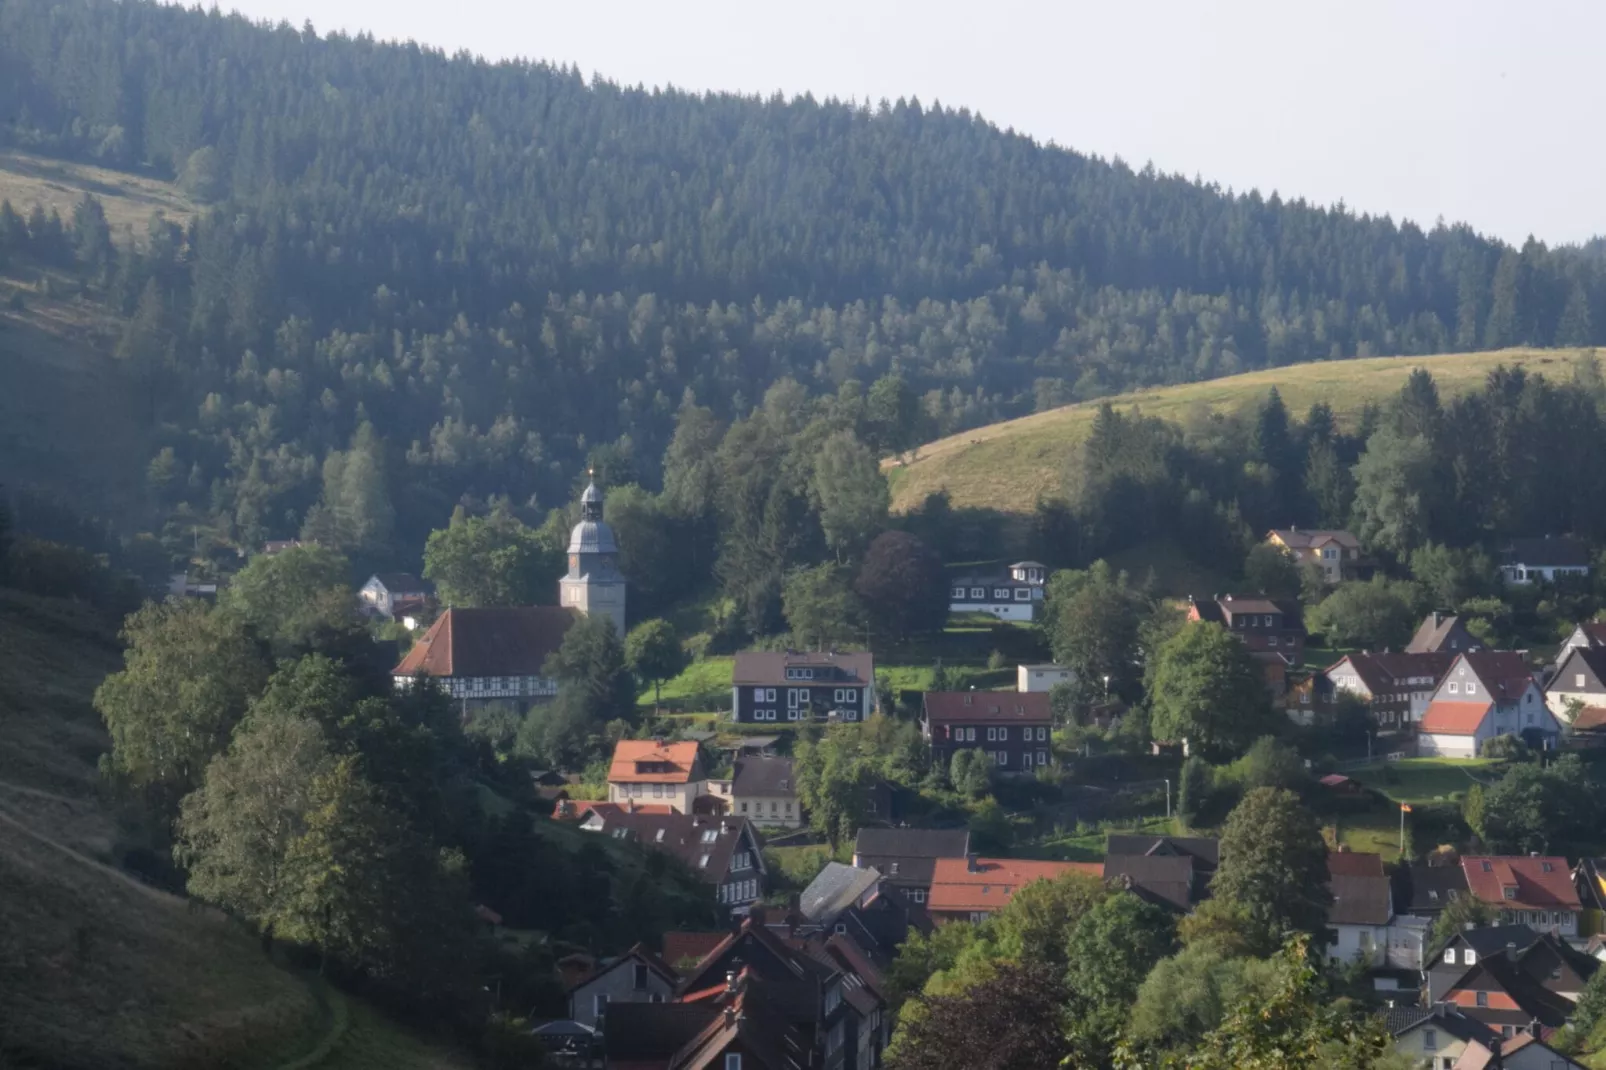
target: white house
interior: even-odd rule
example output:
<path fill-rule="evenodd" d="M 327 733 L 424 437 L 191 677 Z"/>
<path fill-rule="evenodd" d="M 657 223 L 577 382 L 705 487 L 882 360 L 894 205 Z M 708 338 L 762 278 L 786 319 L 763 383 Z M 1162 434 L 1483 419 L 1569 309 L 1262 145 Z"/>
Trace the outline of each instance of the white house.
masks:
<path fill-rule="evenodd" d="M 1582 578 L 1589 574 L 1591 563 L 1589 547 L 1581 541 L 1567 536 L 1517 539 L 1506 549 L 1499 569 L 1504 580 L 1510 584 L 1525 585 L 1537 582 L 1551 582 L 1566 578 Z"/>
<path fill-rule="evenodd" d="M 1479 651 L 1459 654 L 1435 691 L 1418 730 L 1418 752 L 1421 756 L 1477 757 L 1484 742 L 1504 734 L 1538 733 L 1544 747 L 1554 747 L 1561 731 L 1558 721 L 1546 706 L 1538 685 L 1521 654 L 1508 651 Z"/>
<path fill-rule="evenodd" d="M 1017 690 L 1021 692 L 1048 691 L 1060 684 L 1074 683 L 1076 678 L 1074 671 L 1068 667 L 1055 664 L 1041 663 L 1043 664 L 1022 664 L 1017 667 Z"/>
<path fill-rule="evenodd" d="M 1570 724 L 1573 715 L 1568 708 L 1579 702 L 1584 707 L 1606 707 L 1606 650 L 1598 647 L 1575 646 L 1564 650 L 1545 690 L 1545 702 L 1551 713 L 1564 724 Z"/>
<path fill-rule="evenodd" d="M 949 613 L 984 613 L 1001 620 L 1028 622 L 1034 620 L 1043 603 L 1047 573 L 1046 565 L 1033 561 L 1022 561 L 1009 565 L 1007 573 L 1000 575 L 972 575 L 952 577 L 948 581 L 950 593 Z"/>
<path fill-rule="evenodd" d="M 1375 853 L 1333 852 L 1328 855 L 1329 880 L 1328 887 L 1334 899 L 1326 921 L 1335 938 L 1326 951 L 1330 959 L 1342 962 L 1362 961 L 1373 968 L 1385 965 L 1393 915 L 1391 885 L 1383 869 L 1381 857 Z"/>

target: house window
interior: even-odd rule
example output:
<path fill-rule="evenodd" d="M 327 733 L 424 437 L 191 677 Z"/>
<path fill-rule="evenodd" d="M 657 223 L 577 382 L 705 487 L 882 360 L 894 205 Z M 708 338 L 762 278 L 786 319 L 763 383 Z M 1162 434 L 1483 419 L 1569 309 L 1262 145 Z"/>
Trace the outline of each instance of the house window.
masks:
<path fill-rule="evenodd" d="M 1575 675 L 1575 687 L 1580 690 L 1584 689 L 1586 685 L 1585 680 L 1585 674 L 1580 673 Z"/>
<path fill-rule="evenodd" d="M 1029 750 L 1023 753 L 1023 765 L 1029 768 L 1032 764 L 1032 754 Z"/>
<path fill-rule="evenodd" d="M 1004 726 L 998 727 L 998 741 L 1006 741 L 1008 737 L 1008 729 Z"/>
<path fill-rule="evenodd" d="M 1008 759 L 1008 751 L 999 751 L 997 755 L 997 764 L 1001 766 L 1007 765 Z"/>
<path fill-rule="evenodd" d="M 1015 597 L 1017 601 L 1030 601 L 1031 595 L 1029 588 L 1017 588 L 1015 591 Z"/>
<path fill-rule="evenodd" d="M 1488 1008 L 1488 994 L 1484 991 L 1478 991 L 1476 994 L 1476 1006 L 1482 1008 Z"/>
<path fill-rule="evenodd" d="M 964 587 L 954 587 L 951 593 L 952 598 L 961 600 L 965 598 L 966 590 Z"/>
<path fill-rule="evenodd" d="M 1464 952 L 1464 963 L 1468 966 L 1475 965 L 1477 960 L 1476 952 L 1469 948 Z"/>
<path fill-rule="evenodd" d="M 912 890 L 912 895 L 913 901 L 917 904 L 924 904 L 926 900 L 926 893 L 924 889 L 916 889 Z"/>
<path fill-rule="evenodd" d="M 997 735 L 996 737 L 997 729 L 994 727 L 987 727 L 987 741 L 996 741 Z"/>
<path fill-rule="evenodd" d="M 1047 752 L 1043 750 L 1039 750 L 1037 753 L 1037 764 L 1041 766 L 1048 764 L 1047 757 Z"/>
<path fill-rule="evenodd" d="M 740 805 L 740 812 L 744 814 L 748 813 L 748 803 L 742 802 Z"/>
<path fill-rule="evenodd" d="M 977 600 L 985 599 L 986 593 L 985 588 L 981 587 L 972 587 L 970 590 L 970 598 Z"/>
<path fill-rule="evenodd" d="M 1454 947 L 1445 949 L 1443 960 L 1445 963 L 1455 965 L 1457 960 Z"/>
<path fill-rule="evenodd" d="M 607 993 L 598 993 L 593 995 L 593 1010 L 594 1016 L 599 1018 L 605 1016 L 606 1006 L 609 998 Z"/>
<path fill-rule="evenodd" d="M 1455 681 L 1451 681 L 1448 686 L 1449 693 L 1454 694 L 1458 693 L 1459 689 L 1459 684 Z"/>
<path fill-rule="evenodd" d="M 635 990 L 640 991 L 646 989 L 648 982 L 648 969 L 646 965 L 637 963 L 633 966 L 633 986 Z"/>
<path fill-rule="evenodd" d="M 1476 684 L 1469 680 L 1466 687 L 1466 694 L 1472 694 L 1476 692 Z"/>
<path fill-rule="evenodd" d="M 725 1057 L 724 1066 L 724 1070 L 742 1070 L 742 1055 L 739 1053 L 727 1053 Z"/>
<path fill-rule="evenodd" d="M 1011 596 L 1010 588 L 994 588 L 993 593 L 994 599 L 1000 601 L 1008 601 Z"/>
<path fill-rule="evenodd" d="M 796 709 L 788 709 L 787 714 L 787 719 L 790 721 L 795 721 L 799 719 L 799 711 Z"/>
<path fill-rule="evenodd" d="M 1436 1030 L 1430 1028 L 1424 1030 L 1422 1045 L 1424 1051 L 1436 1051 L 1438 1046 L 1437 1041 Z"/>

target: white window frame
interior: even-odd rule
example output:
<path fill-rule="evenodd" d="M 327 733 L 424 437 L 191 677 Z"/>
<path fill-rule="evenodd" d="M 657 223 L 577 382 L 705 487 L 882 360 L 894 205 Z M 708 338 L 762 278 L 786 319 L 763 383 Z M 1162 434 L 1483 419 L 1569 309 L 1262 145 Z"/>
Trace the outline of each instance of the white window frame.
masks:
<path fill-rule="evenodd" d="M 963 600 L 966 596 L 966 588 L 962 587 L 953 587 L 951 597 L 956 600 Z"/>
<path fill-rule="evenodd" d="M 724 1061 L 724 1070 L 742 1070 L 742 1055 L 739 1053 L 726 1053 Z"/>
<path fill-rule="evenodd" d="M 986 596 L 986 588 L 982 587 L 970 587 L 970 598 L 977 600 L 983 600 Z"/>
<path fill-rule="evenodd" d="M 993 726 L 989 726 L 986 731 L 987 731 L 986 739 L 990 742 L 996 742 L 996 735 L 997 729 Z"/>

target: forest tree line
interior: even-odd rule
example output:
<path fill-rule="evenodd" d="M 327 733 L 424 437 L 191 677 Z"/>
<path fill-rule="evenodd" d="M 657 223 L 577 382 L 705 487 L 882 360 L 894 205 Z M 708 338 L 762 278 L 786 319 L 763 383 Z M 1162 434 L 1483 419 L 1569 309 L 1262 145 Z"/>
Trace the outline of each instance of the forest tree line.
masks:
<path fill-rule="evenodd" d="M 602 458 L 627 463 L 623 481 L 658 490 L 677 412 L 691 399 L 725 424 L 752 414 L 771 385 L 788 378 L 818 398 L 898 379 L 914 401 L 897 439 L 865 442 L 882 453 L 1010 415 L 1123 390 L 1311 359 L 1601 341 L 1606 327 L 1606 277 L 1593 250 L 1508 247 L 1459 226 L 1422 227 L 1255 193 L 1243 194 L 1040 145 L 964 111 L 907 100 L 875 106 L 633 89 L 545 64 L 501 63 L 192 10 L 97 0 L 4 0 L 0 15 L 0 144 L 172 178 L 206 209 L 185 227 L 158 218 L 134 241 L 117 241 L 93 198 L 64 220 L 22 204 L 0 212 L 0 270 L 65 277 L 122 321 L 118 355 L 155 434 L 145 528 L 211 526 L 221 541 L 240 546 L 335 525 L 343 547 L 365 561 L 407 564 L 455 506 L 505 497 L 532 519 L 567 500 L 578 472 Z M 367 501 L 378 522 L 344 522 Z"/>

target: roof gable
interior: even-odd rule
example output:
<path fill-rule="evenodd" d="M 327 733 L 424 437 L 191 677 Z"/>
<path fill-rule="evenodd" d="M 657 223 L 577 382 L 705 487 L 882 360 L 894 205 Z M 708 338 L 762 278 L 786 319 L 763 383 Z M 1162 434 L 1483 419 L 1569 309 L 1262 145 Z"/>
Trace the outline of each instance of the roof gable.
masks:
<path fill-rule="evenodd" d="M 1546 689 L 1547 694 L 1561 692 L 1606 693 L 1606 649 L 1595 647 L 1572 647 L 1566 651 Z M 1583 674 L 1585 678 L 1581 687 L 1577 679 L 1578 674 Z"/>
<path fill-rule="evenodd" d="M 448 608 L 392 671 L 394 676 L 412 676 L 419 673 L 438 677 L 544 676 L 546 660 L 558 650 L 568 629 L 578 618 L 574 610 L 553 606 Z"/>
<path fill-rule="evenodd" d="M 949 692 L 930 691 L 924 694 L 924 717 L 932 724 L 988 723 L 1053 724 L 1049 692 L 987 691 L 971 691 Z"/>

